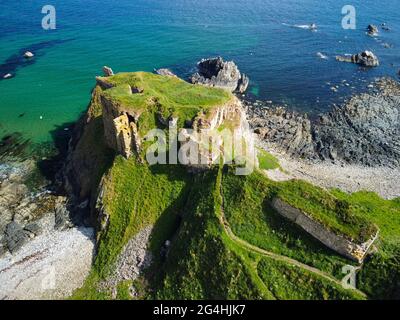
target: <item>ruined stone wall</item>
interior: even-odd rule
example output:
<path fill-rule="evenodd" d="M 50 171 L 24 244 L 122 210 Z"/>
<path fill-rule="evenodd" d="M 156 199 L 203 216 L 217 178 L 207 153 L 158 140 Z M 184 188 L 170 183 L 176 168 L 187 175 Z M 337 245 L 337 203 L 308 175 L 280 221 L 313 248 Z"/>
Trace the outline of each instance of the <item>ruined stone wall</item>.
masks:
<path fill-rule="evenodd" d="M 331 249 L 344 256 L 350 259 L 360 263 L 362 262 L 371 246 L 377 238 L 377 235 L 365 243 L 359 244 L 353 242 L 329 230 L 320 223 L 311 218 L 305 213 L 298 209 L 291 206 L 277 197 L 272 202 L 273 208 L 280 214 L 296 224 Z"/>
<path fill-rule="evenodd" d="M 121 111 L 121 108 L 112 101 L 108 100 L 106 97 L 102 96 L 103 115 L 104 131 L 105 139 L 108 146 L 113 149 L 119 154 L 123 155 L 124 157 L 129 158 L 135 151 L 138 155 L 140 151 L 141 141 L 139 134 L 138 135 L 137 120 L 138 116 L 128 111 Z"/>

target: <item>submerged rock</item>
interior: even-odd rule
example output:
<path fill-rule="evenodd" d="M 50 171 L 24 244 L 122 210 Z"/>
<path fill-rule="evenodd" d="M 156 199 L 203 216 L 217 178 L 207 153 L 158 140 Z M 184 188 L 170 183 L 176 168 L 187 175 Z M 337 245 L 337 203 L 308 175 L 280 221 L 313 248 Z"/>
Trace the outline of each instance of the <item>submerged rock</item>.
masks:
<path fill-rule="evenodd" d="M 191 80 L 192 84 L 200 84 L 208 86 L 222 88 L 228 90 L 232 92 L 237 91 L 244 93 L 248 86 L 249 82 L 249 78 L 245 75 L 241 74 L 237 66 L 233 61 L 229 61 L 225 62 L 220 56 L 216 58 L 204 59 L 198 63 L 198 72 L 192 75 Z"/>
<path fill-rule="evenodd" d="M 390 31 L 390 29 L 387 25 L 386 23 L 382 23 L 381 26 L 382 30 L 386 31 Z"/>
<path fill-rule="evenodd" d="M 336 60 L 343 62 L 346 62 L 358 64 L 367 67 L 375 67 L 379 66 L 379 60 L 378 58 L 373 52 L 369 51 L 362 51 L 364 52 L 350 56 L 338 56 L 337 55 Z"/>

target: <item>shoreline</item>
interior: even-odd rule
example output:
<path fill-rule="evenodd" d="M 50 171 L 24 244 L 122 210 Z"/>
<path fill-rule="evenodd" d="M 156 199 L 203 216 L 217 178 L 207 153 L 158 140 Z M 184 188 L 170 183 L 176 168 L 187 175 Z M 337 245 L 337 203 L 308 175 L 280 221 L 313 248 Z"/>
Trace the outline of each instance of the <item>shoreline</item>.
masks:
<path fill-rule="evenodd" d="M 245 101 L 249 122 L 254 131 L 260 140 L 268 144 L 275 150 L 283 153 L 295 159 L 303 159 L 315 164 L 328 163 L 339 165 L 349 165 L 370 168 L 387 168 L 395 171 L 400 168 L 400 82 L 390 78 L 380 78 L 373 83 L 367 92 L 355 95 L 342 104 L 333 106 L 330 112 L 320 114 L 316 119 L 310 119 L 307 114 L 290 111 L 283 107 L 272 105 L 261 105 Z"/>
<path fill-rule="evenodd" d="M 293 179 L 301 179 L 325 189 L 339 189 L 344 192 L 351 193 L 362 191 L 374 192 L 385 199 L 391 200 L 400 197 L 400 168 L 370 167 L 355 165 L 335 164 L 326 162 L 314 163 L 294 158 L 281 151 L 276 150 L 274 147 L 264 142 L 259 142 L 259 147 L 270 153 L 277 158 L 282 170 L 277 169 L 273 170 L 263 170 L 266 175 L 272 180 L 277 181 L 285 181 Z"/>
<path fill-rule="evenodd" d="M 74 203 L 64 190 L 49 191 L 60 183 L 58 175 L 62 166 L 68 159 L 68 152 L 62 153 L 60 148 L 60 153 L 47 158 L 29 160 L 31 168 L 20 163 L 21 171 L 17 170 L 12 164 L 0 163 L 0 201 L 0 207 L 5 208 L 0 214 L 0 250 L 0 266 L 0 299 L 33 299 L 64 298 L 71 294 L 75 288 L 79 288 L 90 271 L 95 248 L 95 236 L 93 228 L 85 226 L 85 221 L 73 219 L 86 217 L 78 208 L 86 210 L 89 204 L 86 200 L 85 205 Z M 400 166 L 368 166 L 356 157 L 354 163 L 348 163 L 339 157 L 334 158 L 335 152 L 328 144 L 329 155 L 325 157 L 326 148 L 321 148 L 315 143 L 316 131 L 335 134 L 340 138 L 340 129 L 347 133 L 355 128 L 357 124 L 367 122 L 367 131 L 375 126 L 363 118 L 365 114 L 375 119 L 379 113 L 375 110 L 372 114 L 368 104 L 361 109 L 351 110 L 337 108 L 326 114 L 322 115 L 317 126 L 304 115 L 280 109 L 266 108 L 256 108 L 247 101 L 242 101 L 247 108 L 248 120 L 259 135 L 257 144 L 277 158 L 282 169 L 263 171 L 271 180 L 280 181 L 300 179 L 326 189 L 336 188 L 351 193 L 363 190 L 374 192 L 386 199 L 400 198 Z M 28 189 L 26 180 L 31 171 L 38 167 L 39 162 L 45 162 L 46 171 L 54 171 L 45 184 L 39 186 L 43 196 L 38 197 Z M 57 285 L 50 285 L 50 289 L 43 290 L 43 284 L 48 266 L 52 266 L 55 274 L 51 281 L 56 281 Z M 369 98 L 369 93 L 355 96 L 350 99 L 350 105 L 362 101 L 360 97 Z M 381 158 L 389 163 L 397 153 L 388 152 Z M 385 92 L 385 85 L 381 89 L 384 93 L 373 96 L 379 101 L 392 91 Z M 394 129 L 391 134 L 393 144 L 397 142 Z M 9 200 L 4 197 L 14 194 L 12 190 L 20 190 Z M 399 83 L 394 84 L 388 80 L 396 90 L 400 90 Z M 357 130 L 349 137 L 358 140 Z M 382 127 L 390 129 L 390 120 Z M 337 124 L 337 130 L 330 131 L 324 129 L 330 129 Z M 45 207 L 44 211 L 36 212 L 39 207 Z M 322 138 L 330 143 L 328 135 Z M 387 133 L 383 131 L 375 140 Z M 348 126 L 349 119 L 353 122 Z M 387 107 L 390 112 L 390 102 Z M 346 119 L 350 115 L 355 117 Z"/>

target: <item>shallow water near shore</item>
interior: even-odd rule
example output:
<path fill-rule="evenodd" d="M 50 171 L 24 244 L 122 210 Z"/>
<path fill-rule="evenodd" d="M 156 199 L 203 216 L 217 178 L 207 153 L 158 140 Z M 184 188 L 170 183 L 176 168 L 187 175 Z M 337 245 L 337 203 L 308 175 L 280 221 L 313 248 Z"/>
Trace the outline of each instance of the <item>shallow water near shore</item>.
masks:
<path fill-rule="evenodd" d="M 35 143 L 51 140 L 51 132 L 60 124 L 76 120 L 87 106 L 95 75 L 101 74 L 102 65 L 110 65 L 116 72 L 142 70 L 151 72 L 154 68 L 169 67 L 184 79 L 194 72 L 196 62 L 203 57 L 220 55 L 227 59 L 233 59 L 242 71 L 248 74 L 251 80 L 249 95 L 254 99 L 270 100 L 276 103 L 287 104 L 288 108 L 314 113 L 328 110 L 331 104 L 362 90 L 376 77 L 387 75 L 395 77 L 400 65 L 397 59 L 400 53 L 400 3 L 396 0 L 385 0 L 378 3 L 372 0 L 355 0 L 352 4 L 357 8 L 357 30 L 343 30 L 341 26 L 341 10 L 346 1 L 290 0 L 221 1 L 145 0 L 111 2 L 102 0 L 95 1 L 89 0 L 53 1 L 57 14 L 57 31 L 44 31 L 41 27 L 41 1 L 33 0 L 28 2 L 1 2 L 0 7 L 0 16 L 3 22 L 0 28 L 0 77 L 9 72 L 13 74 L 13 78 L 0 81 L 0 137 L 15 132 L 23 133 L 23 138 Z M 373 50 L 381 60 L 381 67 L 374 69 L 362 69 L 355 65 L 335 62 L 335 54 L 357 53 L 367 49 Z M 365 27 L 371 23 L 378 24 L 387 23 L 391 31 L 380 30 L 380 37 L 374 38 L 365 35 Z M 21 51 L 30 49 L 36 54 L 32 61 L 20 60 Z M 300 26 L 316 22 L 318 30 L 313 32 Z M 331 90 L 332 85 L 339 87 L 337 94 Z M 385 42 L 389 44 L 389 48 L 384 47 Z"/>

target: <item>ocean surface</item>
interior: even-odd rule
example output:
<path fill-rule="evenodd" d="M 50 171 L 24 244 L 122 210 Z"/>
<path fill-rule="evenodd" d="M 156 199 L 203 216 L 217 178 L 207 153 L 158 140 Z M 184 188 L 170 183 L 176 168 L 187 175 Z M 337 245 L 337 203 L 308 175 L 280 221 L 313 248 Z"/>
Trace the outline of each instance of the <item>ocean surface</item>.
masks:
<path fill-rule="evenodd" d="M 356 8 L 357 30 L 344 30 L 341 25 L 342 9 L 349 1 L 335 0 L 175 0 L 94 0 L 10 1 L 0 0 L 0 123 L 0 137 L 17 131 L 33 142 L 51 141 L 51 133 L 65 123 L 75 121 L 87 106 L 96 75 L 100 75 L 103 65 L 111 66 L 116 71 L 151 71 L 155 68 L 169 67 L 184 79 L 195 71 L 196 62 L 202 58 L 220 55 L 236 62 L 241 70 L 249 75 L 251 82 L 248 95 L 254 99 L 270 100 L 276 103 L 287 104 L 289 109 L 295 109 L 315 114 L 329 109 L 331 105 L 356 92 L 363 91 L 374 78 L 385 75 L 396 77 L 400 66 L 400 0 L 352 0 L 351 4 Z M 364 69 L 352 64 L 335 62 L 335 55 L 356 53 L 367 49 L 373 50 L 380 58 L 381 67 L 373 69 Z M 53 4 L 57 12 L 57 29 L 45 31 L 41 28 L 42 5 Z M 365 29 L 369 23 L 377 24 L 386 23 L 390 31 L 380 30 L 380 37 L 373 38 L 366 35 Z M 33 51 L 36 57 L 28 62 L 20 57 L 27 50 Z M 304 27 L 312 23 L 318 24 L 318 30 L 314 32 Z M 15 76 L 4 81 L 2 76 L 10 72 Z M 339 86 L 338 93 L 331 90 L 331 86 Z"/>

